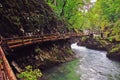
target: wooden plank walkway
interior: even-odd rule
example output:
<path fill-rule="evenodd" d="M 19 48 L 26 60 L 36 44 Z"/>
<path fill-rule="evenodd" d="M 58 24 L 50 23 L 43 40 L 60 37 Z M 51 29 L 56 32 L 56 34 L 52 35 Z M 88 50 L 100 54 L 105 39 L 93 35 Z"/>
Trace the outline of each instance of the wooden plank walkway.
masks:
<path fill-rule="evenodd" d="M 39 35 L 29 36 L 31 37 L 24 36 L 16 38 L 4 38 L 2 41 L 2 45 L 7 45 L 8 47 L 8 48 L 12 49 L 18 47 L 24 46 L 37 43 L 49 41 L 53 41 L 63 39 L 67 39 L 71 37 L 80 36 L 84 36 L 84 35 L 73 33 L 67 33 L 65 34 L 51 34 L 47 35 L 49 34 L 45 35 Z"/>
<path fill-rule="evenodd" d="M 0 45 L 4 46 L 2 45 L 4 45 L 11 49 L 23 46 L 37 43 L 49 41 L 53 41 L 63 39 L 67 39 L 71 37 L 83 36 L 87 36 L 85 35 L 84 35 L 73 33 L 68 33 L 64 34 L 56 34 L 42 35 L 37 35 L 26 37 L 28 36 L 23 36 L 15 38 L 4 38 L 1 40 L 0 41 Z M 17 80 L 14 73 L 13 72 L 8 62 L 4 52 L 1 46 L 0 47 L 0 60 L 3 62 L 0 62 L 0 80 Z"/>

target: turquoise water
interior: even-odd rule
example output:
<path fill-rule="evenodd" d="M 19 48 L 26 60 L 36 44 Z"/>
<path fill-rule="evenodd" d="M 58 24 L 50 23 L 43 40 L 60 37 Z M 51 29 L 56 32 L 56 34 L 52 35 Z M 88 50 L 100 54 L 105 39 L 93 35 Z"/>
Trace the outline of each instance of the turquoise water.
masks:
<path fill-rule="evenodd" d="M 70 62 L 57 66 L 49 70 L 45 73 L 44 72 L 45 76 L 45 79 L 48 80 L 80 80 L 80 76 L 81 75 L 77 74 L 76 70 L 76 66 L 77 66 L 79 61 L 78 60 L 77 58 L 76 60 L 74 60 Z"/>
<path fill-rule="evenodd" d="M 72 49 L 76 54 L 77 59 L 70 62 L 65 63 L 61 65 L 59 65 L 48 70 L 44 73 L 44 76 L 45 80 L 120 80 L 120 63 L 118 62 L 113 61 L 108 59 L 106 56 L 107 52 L 103 51 L 100 51 L 88 49 L 85 47 L 75 45 L 77 44 L 72 44 L 71 47 Z"/>

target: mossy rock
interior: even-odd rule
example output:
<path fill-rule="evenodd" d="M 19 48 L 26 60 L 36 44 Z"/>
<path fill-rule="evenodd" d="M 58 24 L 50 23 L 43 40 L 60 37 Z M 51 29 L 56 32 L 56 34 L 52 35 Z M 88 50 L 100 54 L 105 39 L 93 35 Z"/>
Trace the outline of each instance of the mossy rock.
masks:
<path fill-rule="evenodd" d="M 120 44 L 118 44 L 114 45 L 116 44 L 110 46 L 112 47 L 110 51 L 108 51 L 107 57 L 114 60 L 120 60 Z"/>
<path fill-rule="evenodd" d="M 120 44 L 116 44 L 118 45 L 113 45 L 113 48 L 108 52 L 111 53 L 115 53 L 120 51 Z"/>

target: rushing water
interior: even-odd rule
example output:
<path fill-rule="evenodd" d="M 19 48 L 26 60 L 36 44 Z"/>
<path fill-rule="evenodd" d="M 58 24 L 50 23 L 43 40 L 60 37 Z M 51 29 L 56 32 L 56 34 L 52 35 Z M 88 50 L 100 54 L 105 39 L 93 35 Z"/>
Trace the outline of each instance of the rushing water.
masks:
<path fill-rule="evenodd" d="M 44 73 L 46 80 L 120 80 L 120 63 L 118 62 L 113 61 L 108 59 L 106 56 L 106 52 L 102 51 L 99 51 L 88 49 L 85 47 L 81 47 L 76 45 L 76 43 L 71 45 L 72 50 L 76 53 L 76 56 L 78 59 L 72 61 L 55 67 L 51 69 Z"/>

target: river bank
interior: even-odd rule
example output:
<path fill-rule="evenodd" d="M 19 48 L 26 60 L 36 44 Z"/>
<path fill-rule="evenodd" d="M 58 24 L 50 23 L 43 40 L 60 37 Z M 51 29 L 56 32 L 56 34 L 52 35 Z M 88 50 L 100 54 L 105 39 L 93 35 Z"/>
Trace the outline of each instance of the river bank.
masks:
<path fill-rule="evenodd" d="M 77 44 L 79 46 L 84 46 L 90 49 L 100 50 L 105 51 L 106 51 L 106 47 L 105 46 L 101 44 L 102 43 L 97 40 L 97 39 L 89 37 L 89 36 L 85 37 L 82 37 Z"/>
<path fill-rule="evenodd" d="M 119 62 L 116 62 L 111 60 L 106 57 L 107 52 L 106 51 L 102 51 L 89 49 L 85 47 L 81 46 L 79 46 L 75 43 L 71 45 L 71 47 L 76 56 L 78 56 L 78 58 L 76 59 L 58 66 L 55 66 L 47 70 L 44 74 L 45 80 L 118 80 L 120 79 L 119 74 L 120 76 L 120 72 L 119 68 L 120 66 Z"/>
<path fill-rule="evenodd" d="M 97 38 L 84 37 L 80 39 L 78 43 L 79 46 L 85 46 L 90 49 L 100 50 L 105 51 L 107 51 L 107 55 L 106 56 L 111 59 L 120 61 L 120 42 L 109 41 L 108 39 L 98 38 Z"/>

